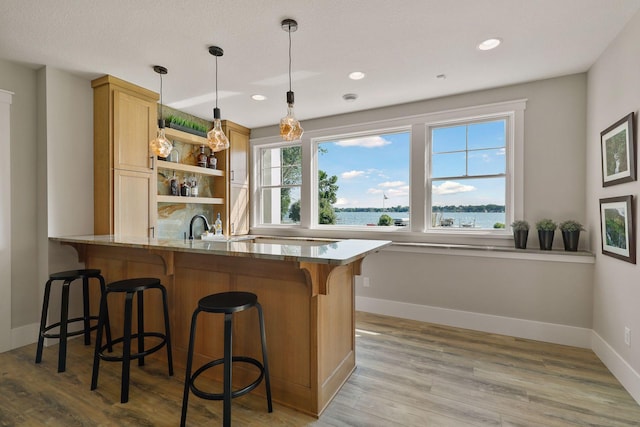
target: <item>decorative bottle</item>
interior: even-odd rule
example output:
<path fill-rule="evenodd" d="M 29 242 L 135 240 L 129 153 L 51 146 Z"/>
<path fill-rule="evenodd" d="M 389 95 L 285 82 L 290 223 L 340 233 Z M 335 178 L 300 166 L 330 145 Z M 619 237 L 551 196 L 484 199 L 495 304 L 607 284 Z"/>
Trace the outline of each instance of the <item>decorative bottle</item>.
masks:
<path fill-rule="evenodd" d="M 184 196 L 189 197 L 190 195 L 190 186 L 185 178 L 181 186 L 181 196 Z"/>
<path fill-rule="evenodd" d="M 208 157 L 208 168 L 215 169 L 217 168 L 217 159 L 215 156 L 213 151 L 211 151 Z"/>
<path fill-rule="evenodd" d="M 175 142 L 173 142 L 172 145 L 172 149 L 169 155 L 166 159 L 167 161 L 175 163 L 179 163 L 180 161 L 180 154 L 176 147 L 175 146 Z"/>
<path fill-rule="evenodd" d="M 172 178 L 170 180 L 170 194 L 173 196 L 178 196 L 180 195 L 179 184 L 174 170 Z"/>
<path fill-rule="evenodd" d="M 208 157 L 205 153 L 205 147 L 203 144 L 200 148 L 200 152 L 197 156 L 197 166 L 202 167 L 206 168 L 208 164 Z"/>
<path fill-rule="evenodd" d="M 196 177 L 195 175 L 191 177 L 190 185 L 191 189 L 191 197 L 198 197 L 199 192 L 198 189 L 198 182 Z"/>
<path fill-rule="evenodd" d="M 215 235 L 220 236 L 222 235 L 222 221 L 220 215 L 220 213 L 217 213 L 217 217 L 214 224 Z"/>

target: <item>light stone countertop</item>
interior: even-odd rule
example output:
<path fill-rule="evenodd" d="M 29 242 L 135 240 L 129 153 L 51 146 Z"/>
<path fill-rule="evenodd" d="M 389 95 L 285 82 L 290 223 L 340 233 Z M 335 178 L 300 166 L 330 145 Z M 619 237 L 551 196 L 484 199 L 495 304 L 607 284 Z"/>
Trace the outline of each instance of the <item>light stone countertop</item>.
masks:
<path fill-rule="evenodd" d="M 50 240 L 63 243 L 164 250 L 193 253 L 266 259 L 316 263 L 321 264 L 345 265 L 360 259 L 385 247 L 391 245 L 392 241 L 382 240 L 370 240 L 352 239 L 338 240 L 279 237 L 271 236 L 238 236 L 228 239 L 202 240 L 158 239 L 135 237 L 123 237 L 111 235 L 84 235 L 76 236 L 50 237 Z"/>

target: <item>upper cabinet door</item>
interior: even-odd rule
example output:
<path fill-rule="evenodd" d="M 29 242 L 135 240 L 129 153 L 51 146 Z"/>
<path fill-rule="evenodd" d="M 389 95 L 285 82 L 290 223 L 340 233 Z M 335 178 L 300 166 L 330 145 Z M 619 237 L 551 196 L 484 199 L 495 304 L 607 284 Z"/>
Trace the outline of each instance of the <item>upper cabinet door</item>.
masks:
<path fill-rule="evenodd" d="M 114 118 L 113 122 L 114 142 L 114 168 L 133 171 L 148 172 L 152 169 L 152 156 L 149 149 L 149 142 L 155 137 L 157 108 L 156 103 L 147 101 L 118 90 L 113 91 Z"/>
<path fill-rule="evenodd" d="M 248 159 L 249 147 L 249 136 L 232 129 L 229 130 L 230 150 L 230 166 L 229 170 L 230 176 L 229 178 L 232 185 L 248 185 L 249 181 L 248 168 L 249 157 Z"/>

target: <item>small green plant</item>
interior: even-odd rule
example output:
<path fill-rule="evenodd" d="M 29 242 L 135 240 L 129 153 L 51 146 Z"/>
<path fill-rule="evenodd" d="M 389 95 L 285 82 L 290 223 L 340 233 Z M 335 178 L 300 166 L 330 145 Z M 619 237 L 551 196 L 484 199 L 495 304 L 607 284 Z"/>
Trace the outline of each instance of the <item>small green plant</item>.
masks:
<path fill-rule="evenodd" d="M 568 220 L 564 221 L 559 224 L 559 228 L 563 231 L 572 232 L 579 231 L 583 231 L 584 229 L 582 224 L 577 221 L 573 220 Z"/>
<path fill-rule="evenodd" d="M 505 228 L 505 224 L 500 222 L 496 222 L 495 224 L 494 222 L 493 228 L 496 229 L 503 229 Z"/>
<path fill-rule="evenodd" d="M 389 215 L 385 214 L 384 214 L 380 216 L 377 226 L 389 226 L 393 224 L 393 220 Z"/>
<path fill-rule="evenodd" d="M 522 231 L 529 230 L 530 227 L 528 222 L 525 220 L 515 220 L 511 225 L 512 229 L 515 231 Z"/>
<path fill-rule="evenodd" d="M 207 128 L 202 125 L 181 117 L 170 115 L 164 120 L 168 123 L 172 123 L 184 127 L 196 130 L 202 132 L 207 132 Z"/>
<path fill-rule="evenodd" d="M 536 223 L 536 229 L 542 231 L 554 231 L 557 227 L 557 225 L 553 220 L 549 219 L 543 219 L 537 222 Z"/>

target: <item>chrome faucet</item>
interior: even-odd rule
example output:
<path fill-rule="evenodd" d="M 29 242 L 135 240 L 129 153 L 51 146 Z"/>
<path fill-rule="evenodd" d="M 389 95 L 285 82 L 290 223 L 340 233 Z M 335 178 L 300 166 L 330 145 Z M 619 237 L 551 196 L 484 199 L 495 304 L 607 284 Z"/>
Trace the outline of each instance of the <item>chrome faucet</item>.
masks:
<path fill-rule="evenodd" d="M 205 232 L 210 230 L 210 226 L 207 219 L 204 215 L 200 214 L 193 216 L 190 222 L 189 229 L 189 240 L 193 240 L 194 239 L 193 232 L 193 226 L 194 222 L 197 218 L 201 218 L 203 220 L 205 228 Z"/>

